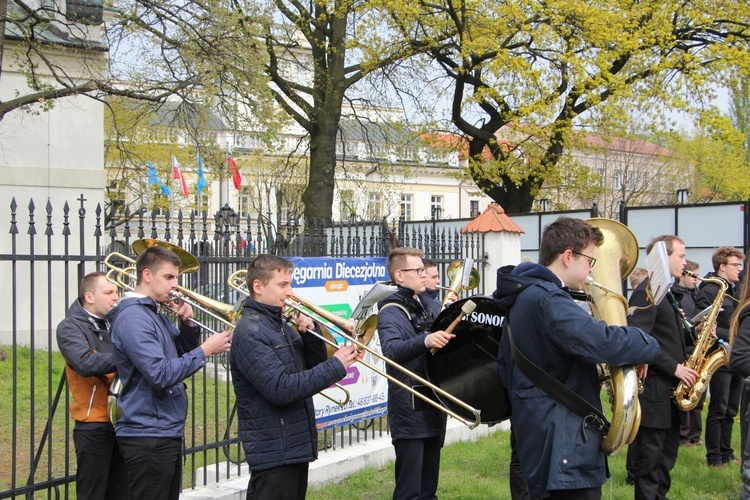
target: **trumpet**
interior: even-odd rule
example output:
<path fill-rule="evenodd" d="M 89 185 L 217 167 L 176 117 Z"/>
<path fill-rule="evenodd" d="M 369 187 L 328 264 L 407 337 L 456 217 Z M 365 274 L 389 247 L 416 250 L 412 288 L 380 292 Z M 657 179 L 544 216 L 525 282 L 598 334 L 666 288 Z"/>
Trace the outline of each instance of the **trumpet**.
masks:
<path fill-rule="evenodd" d="M 371 316 L 360 325 L 354 322 L 332 314 L 324 309 L 296 296 L 293 296 L 285 302 L 288 307 L 300 313 L 314 316 L 334 326 L 347 341 L 352 343 L 359 352 L 366 351 L 376 358 L 403 372 L 417 382 L 426 386 L 436 393 L 465 409 L 474 416 L 474 421 L 467 419 L 423 394 L 369 363 L 361 359 L 356 359 L 359 363 L 389 380 L 408 392 L 456 419 L 471 429 L 477 427 L 481 422 L 480 410 L 476 409 L 423 378 L 370 348 L 363 341 L 367 336 L 371 338 L 377 327 L 377 315 Z M 245 280 L 241 282 L 242 270 L 230 275 L 229 286 L 241 293 L 249 295 Z M 335 341 L 313 331 L 307 332 L 317 336 L 327 344 L 336 348 L 340 347 Z"/>

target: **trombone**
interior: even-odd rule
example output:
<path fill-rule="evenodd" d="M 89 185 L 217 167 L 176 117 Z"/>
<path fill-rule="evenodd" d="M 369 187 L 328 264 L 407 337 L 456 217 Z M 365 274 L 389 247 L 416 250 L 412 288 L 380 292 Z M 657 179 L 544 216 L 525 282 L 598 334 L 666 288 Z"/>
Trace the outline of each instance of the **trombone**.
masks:
<path fill-rule="evenodd" d="M 477 427 L 481 422 L 480 410 L 474 408 L 418 375 L 370 348 L 360 340 L 368 335 L 372 337 L 377 326 L 377 316 L 373 315 L 360 325 L 332 314 L 325 310 L 296 296 L 292 296 L 287 302 L 287 306 L 300 313 L 307 314 L 311 312 L 320 319 L 324 320 L 338 329 L 340 334 L 348 341 L 355 345 L 359 352 L 366 351 L 376 358 L 381 360 L 404 373 L 419 383 L 428 387 L 437 393 L 470 412 L 476 418 L 473 422 L 437 402 L 400 381 L 391 375 L 358 358 L 357 362 L 386 378 L 408 392 L 456 419 L 471 429 Z M 228 281 L 229 286 L 241 293 L 249 295 L 246 280 L 246 271 L 241 270 L 232 274 Z M 338 344 L 315 331 L 308 331 L 333 347 L 338 348 Z"/>
<path fill-rule="evenodd" d="M 223 303 L 197 293 L 183 286 L 179 286 L 169 294 L 175 303 L 182 301 L 188 303 L 191 307 L 200 311 L 223 324 L 229 329 L 234 330 L 236 322 L 241 314 L 241 309 L 231 305 Z M 117 252 L 112 252 L 105 257 L 104 264 L 109 270 L 106 276 L 108 280 L 124 290 L 132 291 L 136 288 L 132 284 L 137 278 L 135 271 L 135 259 Z M 151 246 L 158 246 L 170 250 L 180 258 L 181 264 L 179 268 L 181 274 L 188 274 L 197 271 L 200 265 L 196 257 L 180 247 L 164 241 L 152 239 L 139 239 L 132 244 L 132 248 L 137 255 L 141 253 Z M 349 401 L 351 394 L 341 385 L 336 382 L 335 386 L 345 393 L 343 400 L 336 399 L 322 392 L 320 394 L 339 406 L 345 406 Z M 193 317 L 190 321 L 212 334 L 219 333 Z M 131 265 L 125 267 L 119 267 L 114 261 L 119 259 Z M 167 307 L 170 311 L 175 312 L 173 308 Z"/>

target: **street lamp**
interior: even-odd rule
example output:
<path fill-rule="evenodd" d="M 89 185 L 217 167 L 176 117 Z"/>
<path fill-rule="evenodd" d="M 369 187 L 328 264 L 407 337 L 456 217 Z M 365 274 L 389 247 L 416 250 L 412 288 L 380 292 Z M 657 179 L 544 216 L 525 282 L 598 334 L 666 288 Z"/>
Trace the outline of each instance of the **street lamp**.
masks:
<path fill-rule="evenodd" d="M 229 206 L 226 202 L 223 207 L 215 213 L 216 227 L 217 232 L 224 234 L 225 232 L 229 234 L 229 229 L 236 225 L 238 216 L 234 209 Z"/>
<path fill-rule="evenodd" d="M 677 196 L 680 204 L 684 204 L 689 203 L 689 190 L 687 189 L 678 189 L 677 192 Z"/>

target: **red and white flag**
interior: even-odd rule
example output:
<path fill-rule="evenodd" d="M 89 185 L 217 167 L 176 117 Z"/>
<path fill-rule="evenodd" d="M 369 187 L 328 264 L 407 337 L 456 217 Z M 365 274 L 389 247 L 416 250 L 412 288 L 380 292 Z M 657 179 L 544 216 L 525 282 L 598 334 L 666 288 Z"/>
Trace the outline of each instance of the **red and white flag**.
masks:
<path fill-rule="evenodd" d="M 174 155 L 172 155 L 173 177 L 175 179 L 179 179 L 181 184 L 182 192 L 185 197 L 189 196 L 188 188 L 180 165 L 178 161 Z"/>
<path fill-rule="evenodd" d="M 239 191 L 241 187 L 243 179 L 240 171 L 235 160 L 231 155 L 227 160 L 229 167 L 229 171 L 232 175 L 233 183 L 235 188 Z"/>

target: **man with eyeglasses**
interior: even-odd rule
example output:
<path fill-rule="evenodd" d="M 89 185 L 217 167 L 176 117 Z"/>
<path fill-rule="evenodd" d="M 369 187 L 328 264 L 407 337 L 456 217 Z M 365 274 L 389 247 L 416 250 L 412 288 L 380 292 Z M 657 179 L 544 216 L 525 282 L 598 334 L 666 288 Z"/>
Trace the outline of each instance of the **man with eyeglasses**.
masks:
<path fill-rule="evenodd" d="M 602 413 L 597 363 L 606 363 L 616 366 L 649 363 L 659 354 L 659 343 L 639 329 L 627 326 L 611 325 L 595 319 L 576 303 L 569 291 L 582 290 L 595 262 L 594 251 L 605 241 L 601 230 L 580 219 L 561 217 L 544 228 L 540 246 L 538 263 L 524 262 L 509 270 L 509 266 L 498 269 L 496 291 L 492 294 L 501 307 L 508 309 L 498 359 L 499 377 L 509 392 L 512 408 L 511 425 L 518 455 L 531 499 L 600 500 L 607 475 L 606 455 L 600 449 L 603 428 L 596 425 L 593 411 L 584 417 L 558 399 L 522 361 L 527 360 L 583 399 L 595 411 Z"/>
<path fill-rule="evenodd" d="M 378 303 L 378 330 L 383 353 L 386 357 L 425 379 L 425 358 L 432 349 L 439 349 L 445 346 L 453 336 L 443 331 L 430 332 L 432 321 L 418 295 L 425 291 L 426 274 L 421 250 L 407 247 L 397 247 L 389 254 L 387 265 L 392 281 L 398 289 L 395 293 Z M 389 425 L 396 456 L 394 499 L 421 499 L 436 498 L 439 476 L 440 455 L 445 435 L 446 415 L 389 380 L 388 385 L 388 413 Z M 417 384 L 409 376 L 387 364 L 386 372 L 410 388 Z"/>
<path fill-rule="evenodd" d="M 639 397 L 641 409 L 641 422 L 635 440 L 629 447 L 627 468 L 633 473 L 634 493 L 636 499 L 666 499 L 671 486 L 671 473 L 677 458 L 680 439 L 680 411 L 671 397 L 673 390 L 680 381 L 691 387 L 700 376 L 697 371 L 682 364 L 688 357 L 687 336 L 678 298 L 671 289 L 662 301 L 655 305 L 652 300 L 650 288 L 651 279 L 647 277 L 634 289 L 629 302 L 632 312 L 628 317 L 628 324 L 638 327 L 655 338 L 660 343 L 661 351 L 657 359 L 649 365 L 648 374 L 644 381 L 643 391 Z M 653 239 L 646 248 L 647 254 L 666 248 L 669 275 L 675 280 L 680 277 L 686 264 L 686 251 L 684 242 L 675 235 L 662 235 Z M 663 241 L 664 247 L 657 244 Z"/>
<path fill-rule="evenodd" d="M 720 467 L 732 463 L 739 463 L 735 455 L 731 443 L 734 418 L 737 414 L 743 379 L 727 367 L 722 367 L 715 372 L 710 381 L 709 387 L 710 395 L 704 435 L 707 464 L 711 467 Z M 734 247 L 724 246 L 717 249 L 712 256 L 713 272 L 706 276 L 720 278 L 726 283 L 728 288 L 716 321 L 716 336 L 728 344 L 730 322 L 736 306 L 739 293 L 740 274 L 743 268 L 744 253 Z M 712 304 L 717 296 L 720 288 L 717 284 L 701 282 L 696 298 L 696 310 L 700 311 Z"/>

